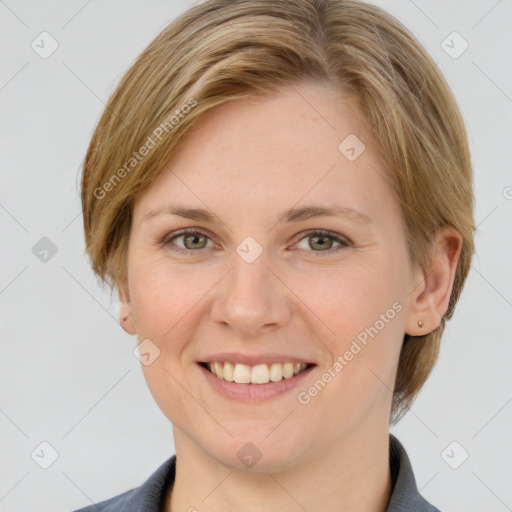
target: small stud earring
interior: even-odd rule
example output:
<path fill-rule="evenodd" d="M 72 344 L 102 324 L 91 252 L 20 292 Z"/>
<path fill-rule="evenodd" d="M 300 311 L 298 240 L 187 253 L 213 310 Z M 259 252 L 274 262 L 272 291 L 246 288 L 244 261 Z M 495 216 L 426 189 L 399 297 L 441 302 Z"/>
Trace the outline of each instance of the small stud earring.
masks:
<path fill-rule="evenodd" d="M 418 323 L 418 327 L 422 328 L 424 324 L 422 320 L 419 320 Z"/>

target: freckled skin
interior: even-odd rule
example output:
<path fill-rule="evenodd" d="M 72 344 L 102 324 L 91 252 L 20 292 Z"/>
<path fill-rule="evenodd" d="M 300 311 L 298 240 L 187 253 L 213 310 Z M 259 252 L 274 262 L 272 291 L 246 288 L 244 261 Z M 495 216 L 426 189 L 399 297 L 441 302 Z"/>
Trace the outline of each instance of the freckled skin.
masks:
<path fill-rule="evenodd" d="M 296 86 L 307 102 L 291 88 L 276 96 L 228 103 L 208 112 L 187 135 L 180 148 L 157 179 L 135 202 L 128 258 L 128 285 L 120 291 L 122 300 L 132 300 L 125 328 L 141 341 L 149 337 L 162 351 L 153 364 L 142 367 L 153 397 L 173 425 L 178 461 L 178 473 L 172 496 L 173 509 L 185 510 L 208 494 L 230 470 L 234 473 L 199 510 L 228 510 L 242 499 L 257 511 L 263 494 L 282 511 L 297 507 L 265 472 L 273 473 L 310 510 L 339 510 L 339 504 L 359 504 L 357 510 L 384 510 L 389 494 L 387 437 L 392 392 L 403 334 L 415 334 L 419 310 L 426 325 L 444 307 L 441 299 L 424 300 L 421 271 L 411 265 L 406 251 L 405 228 L 398 204 L 383 176 L 383 171 L 364 126 L 348 98 L 314 84 Z M 200 356 L 225 350 L 242 352 L 275 351 L 302 357 L 317 365 L 303 387 L 257 405 L 235 403 L 218 394 L 208 385 L 196 363 Z M 397 302 L 402 308 L 306 406 L 297 401 L 297 394 L 313 385 L 364 329 L 374 325 Z M 278 224 L 280 212 L 305 205 L 351 207 L 364 212 L 372 221 L 367 224 L 341 217 L 321 217 L 294 223 Z M 214 224 L 160 214 L 141 224 L 144 213 L 167 203 L 210 209 L 222 222 Z M 337 148 L 349 134 L 355 134 L 367 147 L 355 161 L 349 161 Z M 253 263 L 248 263 L 235 252 L 239 244 L 251 236 L 263 251 Z M 247 470 L 236 454 L 249 441 L 263 454 L 257 465 Z M 305 231 L 322 228 L 351 241 L 344 247 L 330 239 L 323 240 L 326 251 Z M 166 236 L 184 228 L 197 228 L 207 239 L 177 237 L 165 245 L 160 243 Z M 449 277 L 435 281 L 451 288 Z M 184 254 L 171 251 L 172 244 L 188 252 Z"/>

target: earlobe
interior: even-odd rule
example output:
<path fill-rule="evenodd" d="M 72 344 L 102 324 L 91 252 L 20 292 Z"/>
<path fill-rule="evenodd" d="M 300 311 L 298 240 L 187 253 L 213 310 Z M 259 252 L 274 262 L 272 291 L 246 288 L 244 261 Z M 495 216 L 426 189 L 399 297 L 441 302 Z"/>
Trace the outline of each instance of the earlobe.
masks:
<path fill-rule="evenodd" d="M 452 290 L 459 256 L 462 244 L 462 237 L 453 227 L 446 227 L 438 234 L 435 245 L 432 249 L 428 267 L 420 276 L 421 281 L 417 285 L 414 291 L 413 299 L 406 325 L 406 333 L 412 336 L 423 336 L 433 331 L 439 326 L 444 315 L 447 311 Z"/>

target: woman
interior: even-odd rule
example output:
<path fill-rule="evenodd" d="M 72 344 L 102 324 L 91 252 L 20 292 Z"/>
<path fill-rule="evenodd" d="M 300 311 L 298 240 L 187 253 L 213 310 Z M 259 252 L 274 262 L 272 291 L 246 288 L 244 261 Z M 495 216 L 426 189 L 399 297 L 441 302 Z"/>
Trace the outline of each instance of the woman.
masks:
<path fill-rule="evenodd" d="M 82 198 L 87 251 L 95 272 L 119 294 L 121 327 L 138 338 L 141 366 L 154 399 L 173 426 L 176 451 L 142 486 L 81 511 L 277 511 L 438 511 L 419 494 L 405 449 L 388 430 L 410 407 L 436 361 L 445 323 L 452 315 L 470 266 L 474 233 L 471 161 L 464 124 L 452 93 L 426 51 L 398 21 L 379 8 L 354 0 L 209 0 L 190 9 L 164 29 L 129 69 L 113 94 L 93 136 L 83 167 Z"/>

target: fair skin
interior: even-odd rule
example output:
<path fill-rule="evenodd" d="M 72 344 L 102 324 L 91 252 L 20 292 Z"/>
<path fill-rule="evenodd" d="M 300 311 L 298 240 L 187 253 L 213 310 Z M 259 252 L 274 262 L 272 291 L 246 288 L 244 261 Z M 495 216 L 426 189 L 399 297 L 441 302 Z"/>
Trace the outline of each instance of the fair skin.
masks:
<path fill-rule="evenodd" d="M 452 228 L 441 231 L 428 271 L 422 271 L 408 260 L 403 218 L 363 124 L 348 98 L 316 84 L 301 84 L 269 97 L 232 101 L 207 113 L 186 136 L 179 149 L 154 183 L 135 199 L 128 254 L 127 283 L 120 283 L 120 300 L 132 303 L 121 307 L 122 327 L 141 342 L 147 338 L 160 349 L 160 356 L 142 370 L 156 402 L 173 425 L 177 460 L 176 481 L 166 496 L 165 511 L 229 512 L 234 511 L 385 511 L 391 493 L 388 428 L 395 375 L 404 334 L 419 335 L 435 330 L 448 306 L 460 245 L 460 237 Z M 238 402 L 218 392 L 197 362 L 221 350 L 250 355 L 284 353 L 315 364 L 298 387 L 259 403 Z M 396 302 L 402 307 L 307 405 L 299 402 L 296 395 L 312 386 L 367 326 L 373 326 Z M 279 222 L 282 211 L 306 206 L 336 206 L 357 209 L 370 219 L 322 216 L 293 222 Z M 189 219 L 165 213 L 143 220 L 147 213 L 166 204 L 209 209 L 218 222 Z M 367 148 L 355 161 L 349 161 L 337 148 L 349 134 L 356 134 Z M 236 252 L 247 236 L 256 240 L 263 252 L 250 264 Z M 249 442 L 261 453 L 261 460 L 247 468 L 236 455 Z M 346 244 L 306 232 L 321 228 L 350 241 Z M 195 228 L 205 235 L 197 238 L 173 234 L 184 228 Z M 173 252 L 170 247 L 180 248 L 187 253 Z"/>

